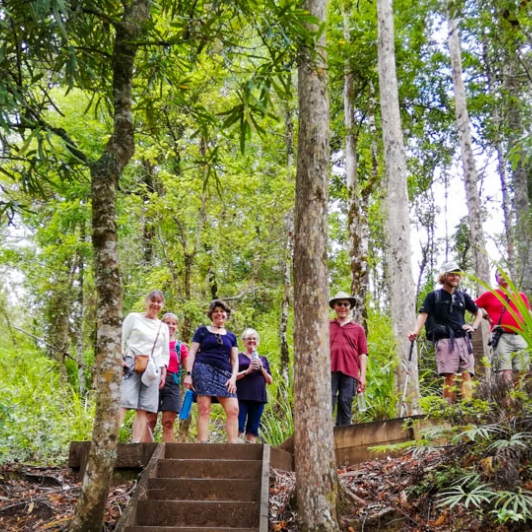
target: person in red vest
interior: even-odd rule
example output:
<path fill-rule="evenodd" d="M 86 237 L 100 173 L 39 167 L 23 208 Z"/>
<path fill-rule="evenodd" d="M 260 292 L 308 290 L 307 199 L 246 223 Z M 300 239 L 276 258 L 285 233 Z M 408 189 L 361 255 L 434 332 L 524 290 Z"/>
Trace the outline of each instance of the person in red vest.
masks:
<path fill-rule="evenodd" d="M 523 317 L 515 302 L 516 298 L 520 297 L 526 307 L 530 312 L 530 302 L 524 293 L 514 293 L 509 286 L 508 277 L 498 270 L 495 275 L 499 288 L 485 292 L 475 301 L 478 307 L 484 310 L 487 314 L 492 330 L 499 326 L 500 335 L 496 346 L 493 346 L 493 369 L 504 381 L 511 384 L 520 373 L 529 371 L 530 361 L 530 355 L 527 342 L 520 333 L 523 329 Z"/>

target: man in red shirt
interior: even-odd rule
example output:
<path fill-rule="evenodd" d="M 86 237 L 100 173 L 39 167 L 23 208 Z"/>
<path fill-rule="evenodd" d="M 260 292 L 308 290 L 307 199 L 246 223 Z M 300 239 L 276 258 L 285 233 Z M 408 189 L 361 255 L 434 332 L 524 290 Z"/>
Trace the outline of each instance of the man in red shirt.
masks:
<path fill-rule="evenodd" d="M 529 354 L 527 342 L 519 333 L 523 326 L 523 317 L 512 299 L 516 297 L 512 292 L 505 277 L 498 270 L 494 276 L 500 288 L 483 293 L 476 301 L 477 306 L 486 311 L 492 328 L 499 326 L 502 330 L 502 334 L 494 351 L 493 367 L 495 372 L 503 377 L 504 381 L 511 384 L 518 373 L 529 371 Z M 520 298 L 530 312 L 530 306 L 527 296 L 523 293 L 518 293 Z M 495 294 L 499 295 L 512 310 L 511 312 Z"/>
<path fill-rule="evenodd" d="M 330 321 L 330 345 L 331 367 L 332 399 L 332 408 L 337 407 L 336 425 L 351 425 L 352 407 L 353 398 L 357 391 L 362 393 L 366 386 L 367 348 L 367 341 L 364 329 L 359 325 L 352 321 L 350 314 L 351 309 L 355 303 L 355 299 L 344 292 L 338 292 L 329 302 L 329 306 L 336 312 L 336 318 Z"/>

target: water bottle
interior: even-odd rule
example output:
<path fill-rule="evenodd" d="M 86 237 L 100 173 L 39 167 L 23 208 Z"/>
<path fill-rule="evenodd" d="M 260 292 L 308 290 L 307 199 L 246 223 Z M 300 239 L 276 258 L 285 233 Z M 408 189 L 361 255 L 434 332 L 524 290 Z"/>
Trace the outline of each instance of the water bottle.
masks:
<path fill-rule="evenodd" d="M 357 399 L 358 411 L 361 412 L 365 412 L 367 409 L 366 403 L 365 396 L 363 392 L 361 392 L 357 394 Z"/>
<path fill-rule="evenodd" d="M 257 360 L 259 359 L 259 355 L 257 351 L 255 350 L 253 350 L 251 354 L 251 360 L 254 361 L 252 360 Z"/>
<path fill-rule="evenodd" d="M 183 420 L 187 420 L 189 418 L 193 401 L 194 393 L 192 389 L 188 389 L 185 394 L 181 408 L 179 414 L 179 419 Z"/>

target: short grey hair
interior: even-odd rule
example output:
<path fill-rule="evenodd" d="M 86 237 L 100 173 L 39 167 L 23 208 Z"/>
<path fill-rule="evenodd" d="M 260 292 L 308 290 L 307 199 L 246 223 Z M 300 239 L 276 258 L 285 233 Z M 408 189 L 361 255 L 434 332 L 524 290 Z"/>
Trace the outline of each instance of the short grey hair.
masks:
<path fill-rule="evenodd" d="M 251 328 L 246 328 L 243 332 L 241 337 L 242 341 L 244 341 L 249 337 L 247 336 L 255 335 L 257 338 L 257 345 L 260 341 L 260 337 L 258 333 L 255 329 Z"/>

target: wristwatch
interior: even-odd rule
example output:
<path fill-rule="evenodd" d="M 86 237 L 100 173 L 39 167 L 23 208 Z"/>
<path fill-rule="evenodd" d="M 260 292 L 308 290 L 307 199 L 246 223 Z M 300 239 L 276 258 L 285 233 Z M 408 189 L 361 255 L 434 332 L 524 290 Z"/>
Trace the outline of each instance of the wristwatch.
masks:
<path fill-rule="evenodd" d="M 192 372 L 191 374 L 191 371 L 186 371 L 186 376 L 191 376 Z"/>

